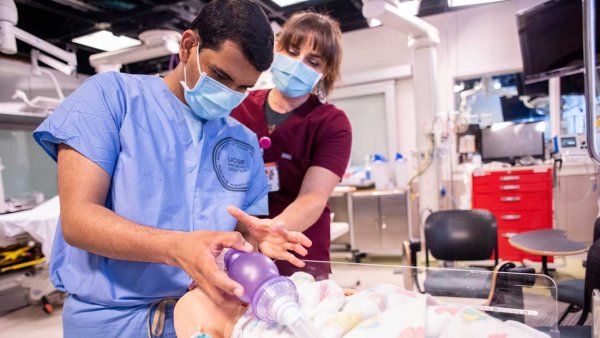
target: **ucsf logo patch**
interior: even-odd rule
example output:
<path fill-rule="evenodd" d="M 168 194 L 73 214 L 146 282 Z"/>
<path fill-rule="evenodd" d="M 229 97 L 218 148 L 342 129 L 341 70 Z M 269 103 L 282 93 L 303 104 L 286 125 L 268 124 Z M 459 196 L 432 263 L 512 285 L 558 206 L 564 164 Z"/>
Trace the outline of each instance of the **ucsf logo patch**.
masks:
<path fill-rule="evenodd" d="M 225 188 L 232 191 L 248 191 L 248 183 L 250 179 L 255 150 L 251 145 L 229 137 L 218 142 L 213 151 L 213 165 L 218 179 Z"/>

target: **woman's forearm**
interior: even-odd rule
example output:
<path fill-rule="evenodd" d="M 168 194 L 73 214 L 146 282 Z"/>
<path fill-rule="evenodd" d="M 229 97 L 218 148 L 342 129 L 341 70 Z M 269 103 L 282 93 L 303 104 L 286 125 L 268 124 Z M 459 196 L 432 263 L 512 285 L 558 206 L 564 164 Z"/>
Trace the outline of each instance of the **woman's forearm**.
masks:
<path fill-rule="evenodd" d="M 279 215 L 274 219 L 283 221 L 288 230 L 303 232 L 315 223 L 321 215 L 328 201 L 319 194 L 308 193 L 299 196 Z"/>

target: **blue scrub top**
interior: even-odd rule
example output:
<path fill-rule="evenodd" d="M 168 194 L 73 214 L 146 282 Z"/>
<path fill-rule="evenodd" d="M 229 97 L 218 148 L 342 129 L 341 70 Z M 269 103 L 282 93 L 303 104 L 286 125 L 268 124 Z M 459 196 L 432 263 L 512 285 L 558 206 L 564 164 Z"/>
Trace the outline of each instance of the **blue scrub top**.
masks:
<path fill-rule="evenodd" d="M 230 117 L 202 122 L 202 138 L 194 145 L 184 114 L 194 114 L 168 88 L 161 78 L 154 76 L 132 75 L 110 72 L 96 75 L 88 79 L 57 108 L 34 132 L 34 138 L 55 161 L 58 144 L 65 143 L 103 168 L 113 178 L 105 205 L 122 217 L 140 224 L 168 230 L 183 231 L 211 230 L 230 231 L 235 229 L 236 221 L 226 211 L 227 205 L 234 205 L 255 215 L 268 215 L 267 204 L 268 184 L 256 135 Z M 148 304 L 167 297 L 180 297 L 192 280 L 179 268 L 160 264 L 124 261 L 103 257 L 74 247 L 65 242 L 59 221 L 50 264 L 51 280 L 59 290 L 65 291 L 83 301 L 109 307 L 124 307 Z"/>

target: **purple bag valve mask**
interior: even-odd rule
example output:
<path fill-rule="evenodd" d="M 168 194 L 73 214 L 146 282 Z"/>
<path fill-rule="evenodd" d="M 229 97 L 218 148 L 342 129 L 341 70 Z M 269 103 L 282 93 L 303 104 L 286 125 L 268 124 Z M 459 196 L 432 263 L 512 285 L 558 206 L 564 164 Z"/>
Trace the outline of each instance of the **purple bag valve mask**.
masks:
<path fill-rule="evenodd" d="M 297 338 L 311 338 L 319 336 L 310 322 L 304 315 L 300 308 L 298 301 L 298 294 L 295 284 L 288 278 L 280 275 L 276 266 L 272 260 L 263 254 L 257 252 L 245 253 L 232 249 L 225 253 L 224 260 L 225 268 L 230 278 L 242 285 L 244 289 L 244 293 L 240 299 L 249 304 L 255 316 L 261 320 L 270 323 L 277 323 L 287 326 Z"/>

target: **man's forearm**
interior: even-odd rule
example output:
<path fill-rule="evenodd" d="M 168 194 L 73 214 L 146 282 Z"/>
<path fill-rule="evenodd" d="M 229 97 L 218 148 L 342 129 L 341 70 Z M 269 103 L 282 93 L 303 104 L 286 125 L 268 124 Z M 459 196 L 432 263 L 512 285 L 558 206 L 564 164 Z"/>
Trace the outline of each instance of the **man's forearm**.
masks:
<path fill-rule="evenodd" d="M 66 241 L 71 245 L 99 255 L 115 259 L 144 262 L 160 263 L 174 265 L 175 259 L 172 254 L 179 239 L 185 233 L 159 229 L 134 223 L 118 215 L 105 207 L 92 203 L 82 203 L 69 206 L 61 206 L 62 213 L 61 218 L 63 233 Z"/>
<path fill-rule="evenodd" d="M 315 223 L 321 215 L 328 201 L 317 194 L 309 194 L 311 193 L 300 196 L 284 210 L 281 214 L 274 218 L 276 220 L 281 220 L 285 223 L 287 230 L 303 232 Z"/>

